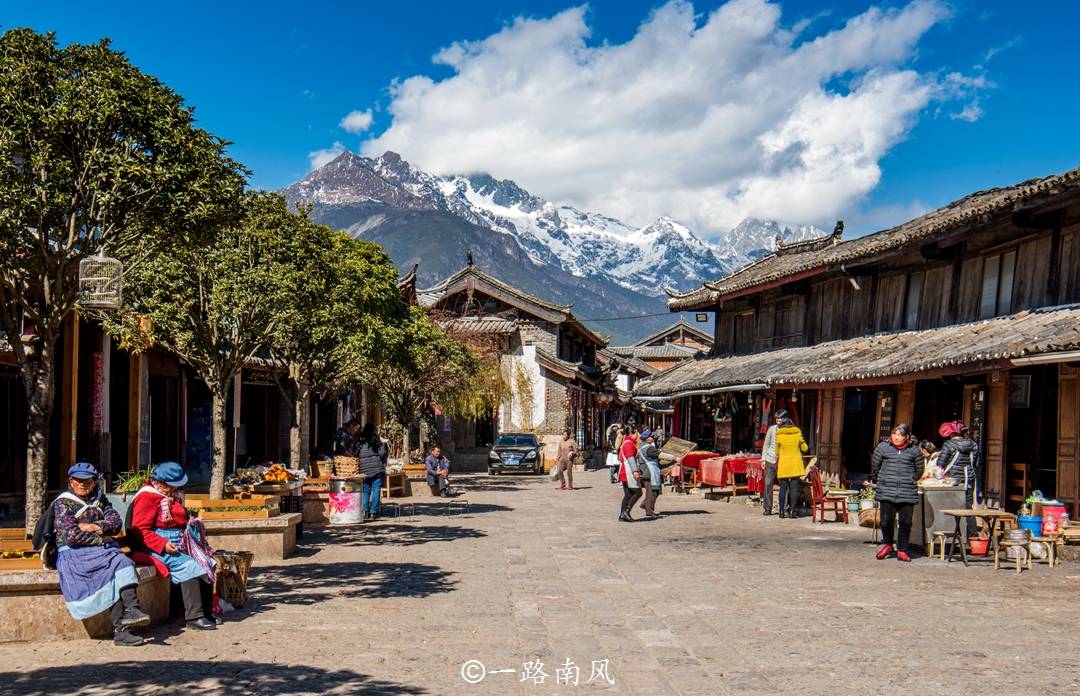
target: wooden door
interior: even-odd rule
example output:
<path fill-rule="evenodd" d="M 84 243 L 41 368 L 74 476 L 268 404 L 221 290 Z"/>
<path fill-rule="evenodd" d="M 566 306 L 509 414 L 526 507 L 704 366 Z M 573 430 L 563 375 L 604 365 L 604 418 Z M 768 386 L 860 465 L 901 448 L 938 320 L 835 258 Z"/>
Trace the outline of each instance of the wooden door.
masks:
<path fill-rule="evenodd" d="M 1080 462 L 1077 457 L 1080 453 L 1080 370 L 1062 363 L 1059 367 L 1058 400 L 1057 476 L 1057 498 L 1071 505 L 1072 518 L 1080 517 Z"/>
<path fill-rule="evenodd" d="M 842 434 L 844 410 L 844 388 L 835 388 L 824 390 L 819 393 L 821 408 L 821 417 L 817 451 L 820 467 L 827 472 L 839 474 L 843 478 L 844 473 L 842 465 Z"/>

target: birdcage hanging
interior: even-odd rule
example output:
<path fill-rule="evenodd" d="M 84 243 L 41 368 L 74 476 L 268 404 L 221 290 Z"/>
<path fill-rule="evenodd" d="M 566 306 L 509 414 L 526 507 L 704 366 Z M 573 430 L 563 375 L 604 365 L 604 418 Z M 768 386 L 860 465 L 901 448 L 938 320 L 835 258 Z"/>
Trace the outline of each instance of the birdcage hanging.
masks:
<path fill-rule="evenodd" d="M 123 265 L 121 261 L 106 256 L 101 251 L 97 255 L 83 259 L 79 265 L 79 279 L 80 303 L 83 307 L 97 309 L 118 309 L 121 305 Z"/>

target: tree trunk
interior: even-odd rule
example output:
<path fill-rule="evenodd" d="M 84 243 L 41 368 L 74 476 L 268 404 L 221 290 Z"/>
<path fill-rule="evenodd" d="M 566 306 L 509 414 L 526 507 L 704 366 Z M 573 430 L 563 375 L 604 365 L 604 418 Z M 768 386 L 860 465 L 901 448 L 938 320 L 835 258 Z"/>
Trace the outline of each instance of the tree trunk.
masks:
<path fill-rule="evenodd" d="M 210 497 L 216 499 L 223 499 L 224 489 L 224 483 L 227 461 L 227 398 L 228 390 L 219 388 L 212 392 L 212 469 L 210 487 Z"/>
<path fill-rule="evenodd" d="M 306 469 L 306 443 L 303 435 L 302 426 L 305 416 L 305 410 L 309 407 L 310 390 L 304 385 L 300 383 L 294 383 L 291 393 L 293 397 L 292 404 L 292 417 L 290 427 L 290 469 Z"/>
<path fill-rule="evenodd" d="M 409 446 L 409 423 L 403 423 L 402 446 L 402 459 L 403 465 L 411 464 L 411 460 Z"/>
<path fill-rule="evenodd" d="M 39 518 L 46 507 L 49 432 L 55 394 L 53 356 L 53 347 L 43 345 L 47 342 L 42 340 L 40 361 L 29 376 L 24 370 L 22 377 L 27 383 L 26 393 L 28 409 L 25 520 L 27 533 L 32 534 Z"/>

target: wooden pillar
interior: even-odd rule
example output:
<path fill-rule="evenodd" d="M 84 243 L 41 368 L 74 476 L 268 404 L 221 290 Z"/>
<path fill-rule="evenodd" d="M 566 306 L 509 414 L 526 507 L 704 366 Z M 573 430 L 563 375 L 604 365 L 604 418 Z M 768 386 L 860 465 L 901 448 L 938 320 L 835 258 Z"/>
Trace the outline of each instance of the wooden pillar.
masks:
<path fill-rule="evenodd" d="M 1059 367 L 1058 392 L 1058 421 L 1056 475 L 1056 497 L 1070 505 L 1072 519 L 1080 519 L 1080 370 L 1062 363 Z"/>
<path fill-rule="evenodd" d="M 910 426 L 912 422 L 914 414 L 915 385 L 914 381 L 898 384 L 894 424 L 905 423 Z"/>
<path fill-rule="evenodd" d="M 60 426 L 60 458 L 61 470 L 66 476 L 66 470 L 75 463 L 77 430 L 79 354 L 79 338 L 80 322 L 76 313 L 72 311 L 65 320 L 62 365 L 62 380 Z M 66 480 L 65 476 L 61 476 L 61 480 Z"/>
<path fill-rule="evenodd" d="M 1005 486 L 1005 442 L 1007 435 L 1008 411 L 1008 394 L 1009 374 L 1006 370 L 992 372 L 989 381 L 989 391 L 986 428 L 985 485 L 985 496 L 996 499 L 1004 504 Z"/>
<path fill-rule="evenodd" d="M 142 377 L 144 365 L 146 359 L 144 354 L 140 352 L 130 353 L 129 360 L 129 374 L 128 378 L 129 388 L 128 422 L 127 435 L 127 469 L 132 470 L 138 468 L 140 464 L 140 441 L 142 418 L 142 413 L 147 397 L 144 391 L 144 383 Z"/>

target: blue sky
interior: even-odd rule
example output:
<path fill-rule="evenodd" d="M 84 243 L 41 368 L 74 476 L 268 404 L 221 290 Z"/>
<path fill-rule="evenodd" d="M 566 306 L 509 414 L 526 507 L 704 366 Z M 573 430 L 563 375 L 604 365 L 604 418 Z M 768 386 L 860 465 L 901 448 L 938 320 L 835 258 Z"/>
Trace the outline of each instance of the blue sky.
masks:
<path fill-rule="evenodd" d="M 753 157 L 741 165 L 738 141 L 701 162 L 675 147 L 669 160 L 656 154 L 673 150 L 667 137 L 643 144 L 641 158 L 651 165 L 638 171 L 621 159 L 595 155 L 637 141 L 641 124 L 601 146 L 593 134 L 562 127 L 575 117 L 568 112 L 558 128 L 560 99 L 574 100 L 564 62 L 531 76 L 528 89 L 553 92 L 545 122 L 531 122 L 529 113 L 471 89 L 460 72 L 491 76 L 502 60 L 508 72 L 532 67 L 512 62 L 521 53 L 548 56 L 543 32 L 559 28 L 551 17 L 563 17 L 559 48 L 584 25 L 588 34 L 566 55 L 579 57 L 582 47 L 618 47 L 634 40 L 661 2 L 593 0 L 581 14 L 558 14 L 575 6 L 570 2 L 465 2 L 310 3 L 265 2 L 246 8 L 239 3 L 7 2 L 0 12 L 0 24 L 56 32 L 61 43 L 109 38 L 142 69 L 159 77 L 194 105 L 202 126 L 232 142 L 232 154 L 253 170 L 252 185 L 271 189 L 289 184 L 310 171 L 309 154 L 338 144 L 356 151 L 365 139 L 380 138 L 368 149 L 390 144 L 426 168 L 492 168 L 494 175 L 516 179 L 540 195 L 576 203 L 636 221 L 664 213 L 715 232 L 740 215 L 761 213 L 787 221 L 827 224 L 835 217 L 847 217 L 860 232 L 903 220 L 975 190 L 1080 166 L 1080 141 L 1075 128 L 1080 107 L 1080 53 L 1071 47 L 1080 18 L 1080 3 L 937 2 L 908 45 L 822 82 L 825 90 L 848 95 L 883 73 L 915 73 L 929 95 L 874 123 L 874 112 L 897 101 L 897 96 L 865 104 L 867 139 L 884 138 L 884 143 L 853 156 L 851 168 L 802 168 L 796 180 L 778 179 Z M 783 0 L 777 27 L 789 29 L 808 19 L 802 35 L 788 41 L 790 50 L 826 35 L 873 7 L 916 16 L 910 2 L 814 2 Z M 474 119 L 479 123 L 494 109 L 496 120 L 513 120 L 532 134 L 529 142 L 506 141 L 503 153 L 462 146 Z M 799 115 L 770 113 L 776 127 L 748 132 L 744 143 L 779 137 L 778 154 L 807 152 L 802 143 L 792 151 Z M 371 109 L 373 122 L 364 133 L 348 133 L 338 125 L 347 113 Z M 465 58 L 449 56 L 450 65 L 432 63 L 432 56 L 456 42 L 479 42 Z M 696 152 L 709 147 L 712 128 L 690 123 L 687 132 Z M 593 165 L 579 168 L 572 157 L 549 161 L 541 155 L 566 145 Z M 588 84 L 604 89 L 601 65 L 612 56 L 580 59 L 594 71 Z M 698 1 L 692 7 L 699 28 L 721 3 Z M 396 101 L 402 83 L 420 87 L 416 105 Z M 463 108 L 450 126 L 438 111 L 448 101 Z M 490 121 L 472 130 L 491 141 L 502 135 Z M 840 191 L 813 189 L 815 176 L 833 179 Z M 447 82 L 441 99 L 422 77 Z M 534 18 L 535 23 L 508 31 L 518 16 Z M 837 173 L 855 168 L 862 172 L 849 183 Z M 784 195 L 753 194 L 753 183 Z M 719 158 L 734 163 L 722 171 L 709 165 Z M 670 70 L 687 71 L 687 62 L 671 62 Z M 694 52 L 676 43 L 665 53 Z M 640 106 L 645 119 L 653 110 L 646 99 Z M 612 119 L 613 132 L 629 127 Z"/>

